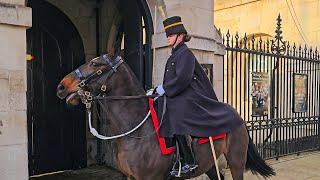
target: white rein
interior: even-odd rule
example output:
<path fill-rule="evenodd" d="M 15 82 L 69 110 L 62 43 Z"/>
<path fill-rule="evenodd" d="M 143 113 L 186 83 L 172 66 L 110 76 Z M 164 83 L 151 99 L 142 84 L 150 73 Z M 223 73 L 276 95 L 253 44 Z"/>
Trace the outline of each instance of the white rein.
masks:
<path fill-rule="evenodd" d="M 92 128 L 91 115 L 91 110 L 88 110 L 87 108 L 88 120 L 89 126 L 91 134 L 99 139 L 104 140 L 108 140 L 120 138 L 128 135 L 132 133 L 142 126 L 146 121 L 150 115 L 150 109 L 144 119 L 135 127 L 129 131 L 128 132 L 117 135 L 107 137 L 100 134 L 97 131 L 93 126 Z M 151 95 L 153 91 L 147 91 L 149 92 L 145 95 Z M 157 97 L 152 100 L 154 101 L 159 97 Z M 151 92 L 151 94 L 149 94 L 150 92 Z"/>
<path fill-rule="evenodd" d="M 105 140 L 109 140 L 118 138 L 126 136 L 134 132 L 135 131 L 144 124 L 150 115 L 150 109 L 147 114 L 143 120 L 135 127 L 129 131 L 125 133 L 117 135 L 107 137 L 102 135 L 98 133 L 96 129 L 92 127 L 91 122 L 91 111 L 87 111 L 88 117 L 89 126 L 91 134 L 99 139 Z"/>

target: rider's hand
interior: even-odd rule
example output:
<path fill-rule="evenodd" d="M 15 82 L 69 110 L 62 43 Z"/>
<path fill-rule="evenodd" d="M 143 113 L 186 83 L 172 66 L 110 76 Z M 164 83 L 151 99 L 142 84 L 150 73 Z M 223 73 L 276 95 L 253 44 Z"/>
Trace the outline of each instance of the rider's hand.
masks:
<path fill-rule="evenodd" d="M 164 96 L 162 95 L 166 92 L 165 91 L 162 85 L 160 85 L 156 87 L 156 91 L 159 96 Z"/>
<path fill-rule="evenodd" d="M 154 88 L 147 90 L 147 91 L 146 95 L 150 95 L 154 94 L 155 89 Z"/>

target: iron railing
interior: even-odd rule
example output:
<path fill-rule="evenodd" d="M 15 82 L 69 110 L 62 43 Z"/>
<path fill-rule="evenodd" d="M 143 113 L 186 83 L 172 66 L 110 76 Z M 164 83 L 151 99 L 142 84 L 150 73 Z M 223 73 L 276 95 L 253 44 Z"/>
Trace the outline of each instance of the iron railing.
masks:
<path fill-rule="evenodd" d="M 246 122 L 249 132 L 262 156 L 266 159 L 311 150 L 319 149 L 320 145 L 320 123 L 319 119 L 320 111 L 319 107 L 320 99 L 320 55 L 318 49 L 314 49 L 288 42 L 282 40 L 281 19 L 280 14 L 277 19 L 276 36 L 272 39 L 266 35 L 245 35 L 241 39 L 238 33 L 234 36 L 230 35 L 229 31 L 223 37 L 223 42 L 226 48 L 226 53 L 224 57 L 224 101 L 232 106 L 236 109 Z"/>

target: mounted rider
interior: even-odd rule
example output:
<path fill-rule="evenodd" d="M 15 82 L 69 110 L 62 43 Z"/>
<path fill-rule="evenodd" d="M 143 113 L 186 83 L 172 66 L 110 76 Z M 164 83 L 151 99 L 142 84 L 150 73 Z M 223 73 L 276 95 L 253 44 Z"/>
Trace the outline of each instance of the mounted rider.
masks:
<path fill-rule="evenodd" d="M 191 147 L 187 144 L 186 136 L 199 137 L 207 137 L 222 134 L 220 133 L 229 132 L 243 123 L 239 114 L 229 105 L 218 101 L 217 97 L 205 72 L 192 52 L 185 43 L 191 40 L 179 16 L 173 16 L 163 21 L 164 28 L 166 33 L 168 46 L 172 47 L 172 55 L 168 58 L 165 69 L 163 84 L 156 87 L 157 94 L 167 96 L 167 107 L 160 133 L 164 137 L 175 138 L 177 142 L 182 165 L 181 171 L 182 175 L 190 172 L 197 168 L 197 164 L 192 153 Z M 161 115 L 163 103 L 163 98 L 159 98 L 158 107 Z M 178 170 L 173 170 L 170 175 L 178 176 Z"/>

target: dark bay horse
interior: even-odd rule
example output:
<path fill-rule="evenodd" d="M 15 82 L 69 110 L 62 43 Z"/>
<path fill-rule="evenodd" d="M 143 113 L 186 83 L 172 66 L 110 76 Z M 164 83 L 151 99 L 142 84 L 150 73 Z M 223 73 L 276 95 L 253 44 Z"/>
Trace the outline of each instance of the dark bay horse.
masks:
<path fill-rule="evenodd" d="M 104 94 L 105 97 L 110 97 L 110 99 L 101 99 L 102 105 L 108 107 L 108 116 L 106 118 L 110 125 L 110 132 L 116 134 L 123 133 L 129 131 L 143 120 L 148 111 L 148 103 L 146 98 L 141 98 L 116 100 L 111 97 L 131 97 L 144 95 L 145 92 L 129 67 L 120 57 L 111 57 L 108 55 L 103 55 L 88 62 L 66 76 L 62 80 L 57 88 L 57 96 L 62 99 L 66 98 L 66 103 L 73 105 L 78 105 L 81 101 L 87 104 L 89 99 L 84 98 L 83 91 L 87 91 L 95 97 Z M 130 135 L 115 139 L 117 151 L 117 168 L 131 180 L 160 180 L 169 179 L 168 175 L 172 165 L 173 155 L 162 156 L 160 150 L 151 120 L 147 120 L 144 124 Z M 226 138 L 214 141 L 217 157 L 224 154 L 226 158 L 234 180 L 242 180 L 244 171 L 248 169 L 265 177 L 275 175 L 273 169 L 265 163 L 258 153 L 249 136 L 246 127 L 244 123 L 228 134 Z M 196 177 L 206 172 L 214 180 L 215 172 L 214 163 L 209 143 L 200 145 L 192 141 L 192 145 L 199 167 L 188 177 L 180 178 L 180 179 Z M 132 138 L 132 136 L 140 136 L 145 137 L 140 139 Z"/>

